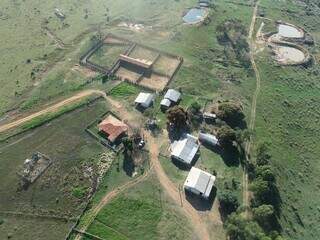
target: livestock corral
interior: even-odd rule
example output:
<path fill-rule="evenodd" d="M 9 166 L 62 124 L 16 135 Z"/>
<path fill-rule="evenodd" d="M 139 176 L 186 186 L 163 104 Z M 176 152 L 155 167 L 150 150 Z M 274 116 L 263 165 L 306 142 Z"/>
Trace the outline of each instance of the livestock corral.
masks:
<path fill-rule="evenodd" d="M 143 45 L 110 34 L 103 39 L 99 41 L 82 56 L 79 63 L 93 70 L 109 76 L 116 76 L 118 79 L 142 86 L 149 89 L 157 91 L 162 91 L 171 81 L 181 65 L 183 61 L 181 57 L 157 50 L 153 48 Z"/>

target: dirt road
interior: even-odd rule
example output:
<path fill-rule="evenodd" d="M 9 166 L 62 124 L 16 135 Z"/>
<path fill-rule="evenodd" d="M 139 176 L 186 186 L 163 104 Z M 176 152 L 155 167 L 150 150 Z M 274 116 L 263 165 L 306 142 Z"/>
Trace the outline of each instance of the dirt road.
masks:
<path fill-rule="evenodd" d="M 253 14 L 250 27 L 248 39 L 250 48 L 250 59 L 256 78 L 256 88 L 252 99 L 251 112 L 249 126 L 249 130 L 253 131 L 255 127 L 256 114 L 257 100 L 260 90 L 260 82 L 261 82 L 259 70 L 258 71 L 254 57 L 255 49 L 255 45 L 253 35 L 254 30 L 258 11 L 259 1 L 257 1 L 253 9 Z M 248 175 L 246 167 L 245 167 L 243 175 L 243 205 L 247 207 L 246 214 L 247 216 L 248 214 L 248 210 L 250 198 L 249 194 L 248 183 Z M 246 160 L 249 161 L 252 142 L 253 140 L 251 136 L 245 147 L 246 156 Z"/>
<path fill-rule="evenodd" d="M 136 178 L 129 182 L 128 182 L 121 186 L 106 194 L 97 205 L 96 204 L 92 210 L 90 210 L 90 217 L 86 222 L 86 224 L 82 227 L 81 227 L 79 231 L 84 233 L 94 220 L 102 208 L 118 195 L 126 190 L 143 181 L 146 179 L 151 171 L 150 171 L 152 168 L 152 164 L 151 164 L 149 169 L 142 175 L 141 176 Z M 78 233 L 75 238 L 74 240 L 81 240 L 82 238 L 82 234 Z"/>
<path fill-rule="evenodd" d="M 202 220 L 199 214 L 189 202 L 185 199 L 184 194 L 179 192 L 179 190 L 169 178 L 166 174 L 161 165 L 158 158 L 159 154 L 159 147 L 158 149 L 159 144 L 157 143 L 155 138 L 151 136 L 149 132 L 145 132 L 145 136 L 150 148 L 151 160 L 152 164 L 160 183 L 165 190 L 168 195 L 175 201 L 177 205 L 181 207 L 184 212 L 189 219 L 196 233 L 200 240 L 209 240 L 210 238 L 209 234 L 207 230 L 206 225 Z M 181 205 L 182 202 L 182 207 Z"/>
<path fill-rule="evenodd" d="M 32 114 L 28 116 L 17 120 L 10 123 L 6 124 L 0 126 L 0 133 L 11 129 L 19 126 L 35 118 L 49 113 L 53 113 L 57 111 L 62 107 L 78 101 L 82 99 L 91 95 L 96 94 L 101 95 L 105 97 L 105 93 L 101 91 L 97 90 L 85 90 L 71 97 L 53 105 L 42 110 L 38 112 Z"/>

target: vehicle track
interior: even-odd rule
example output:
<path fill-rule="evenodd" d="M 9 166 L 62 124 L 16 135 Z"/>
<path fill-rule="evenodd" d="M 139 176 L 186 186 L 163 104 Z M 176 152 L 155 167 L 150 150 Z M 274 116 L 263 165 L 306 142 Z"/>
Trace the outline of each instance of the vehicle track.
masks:
<path fill-rule="evenodd" d="M 144 132 L 145 136 L 150 148 L 151 157 L 151 161 L 159 181 L 162 186 L 165 190 L 168 195 L 174 200 L 177 205 L 181 207 L 184 212 L 189 219 L 197 235 L 200 240 L 210 240 L 210 238 L 206 225 L 202 220 L 199 214 L 189 202 L 182 195 L 179 190 L 166 174 L 162 167 L 158 158 L 159 154 L 159 150 L 158 145 L 159 145 L 156 140 L 149 132 Z"/>
<path fill-rule="evenodd" d="M 148 177 L 151 171 L 152 167 L 153 167 L 151 162 L 150 168 L 142 175 L 126 183 L 110 192 L 105 195 L 97 205 L 92 209 L 90 213 L 90 217 L 86 224 L 79 229 L 79 231 L 84 232 L 85 232 L 95 219 L 98 214 L 102 208 L 118 195 L 126 190 L 143 181 Z M 78 233 L 74 239 L 75 240 L 81 240 L 82 238 L 82 234 Z"/>
<path fill-rule="evenodd" d="M 78 101 L 84 98 L 94 94 L 103 95 L 101 96 L 106 97 L 104 92 L 97 90 L 86 90 L 76 94 L 73 96 L 53 105 L 46 108 L 38 112 L 29 115 L 23 118 L 19 119 L 7 124 L 1 125 L 0 126 L 0 133 L 9 130 L 29 121 L 35 118 L 49 113 L 53 113 L 55 112 L 62 107 Z"/>
<path fill-rule="evenodd" d="M 258 69 L 254 58 L 255 46 L 253 36 L 254 29 L 256 21 L 259 3 L 259 1 L 254 4 L 253 13 L 248 38 L 250 49 L 250 59 L 256 78 L 256 87 L 252 100 L 251 112 L 249 126 L 249 130 L 253 131 L 255 127 L 256 113 L 257 104 L 257 100 L 260 90 L 261 81 L 260 74 Z M 248 173 L 245 165 L 244 167 L 243 178 L 243 205 L 247 207 L 245 212 L 246 216 L 248 216 L 248 212 L 249 204 L 250 199 L 248 186 L 249 184 Z M 249 161 L 252 142 L 253 140 L 251 136 L 245 147 L 246 159 L 247 163 Z"/>

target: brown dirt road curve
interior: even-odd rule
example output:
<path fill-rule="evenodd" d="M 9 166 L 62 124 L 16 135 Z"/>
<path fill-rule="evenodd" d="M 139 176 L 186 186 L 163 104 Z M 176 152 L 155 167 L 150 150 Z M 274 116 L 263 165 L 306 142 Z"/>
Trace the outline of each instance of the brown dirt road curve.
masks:
<path fill-rule="evenodd" d="M 53 113 L 57 111 L 58 109 L 62 107 L 78 101 L 81 99 L 94 94 L 98 94 L 103 96 L 104 97 L 105 97 L 105 93 L 101 91 L 97 90 L 85 90 L 71 97 L 53 105 L 46 108 L 40 111 L 27 116 L 27 117 L 22 118 L 7 124 L 1 125 L 0 128 L 0 133 L 9 130 L 25 123 L 35 118 L 49 113 Z"/>

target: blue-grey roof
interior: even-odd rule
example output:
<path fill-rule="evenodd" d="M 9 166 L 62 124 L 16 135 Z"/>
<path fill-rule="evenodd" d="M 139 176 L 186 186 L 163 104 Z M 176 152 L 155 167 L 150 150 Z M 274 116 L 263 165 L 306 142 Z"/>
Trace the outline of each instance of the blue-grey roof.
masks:
<path fill-rule="evenodd" d="M 199 141 L 205 143 L 209 144 L 214 146 L 218 144 L 218 140 L 216 136 L 209 134 L 203 133 L 199 133 Z"/>
<path fill-rule="evenodd" d="M 168 107 L 170 107 L 171 103 L 172 102 L 168 99 L 163 99 L 160 104 L 160 105 Z"/>
<path fill-rule="evenodd" d="M 181 94 L 181 93 L 173 89 L 169 89 L 165 95 L 164 98 L 167 99 L 168 99 L 173 102 L 178 102 L 179 98 L 180 100 Z"/>
<path fill-rule="evenodd" d="M 171 155 L 179 160 L 184 162 L 190 165 L 197 152 L 199 148 L 199 146 L 197 142 L 197 140 L 194 136 L 187 134 L 186 137 L 180 140 L 173 143 L 172 146 L 172 150 Z"/>

